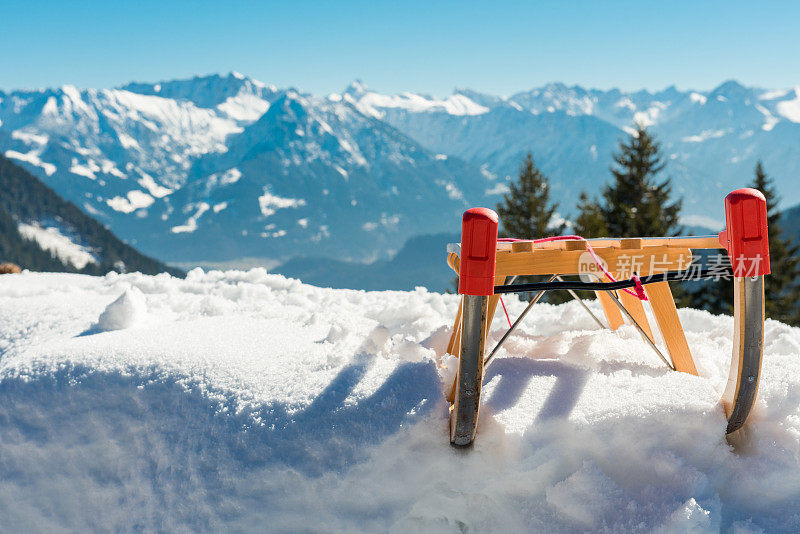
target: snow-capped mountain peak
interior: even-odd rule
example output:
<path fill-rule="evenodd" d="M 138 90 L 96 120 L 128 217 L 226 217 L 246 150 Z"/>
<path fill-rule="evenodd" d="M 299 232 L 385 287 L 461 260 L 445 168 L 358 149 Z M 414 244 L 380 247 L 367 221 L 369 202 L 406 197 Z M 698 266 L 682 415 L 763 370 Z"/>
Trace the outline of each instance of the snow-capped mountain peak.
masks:
<path fill-rule="evenodd" d="M 474 101 L 462 93 L 455 93 L 443 99 L 421 94 L 406 92 L 396 95 L 386 95 L 367 90 L 362 84 L 357 91 L 349 90 L 339 96 L 343 100 L 351 103 L 363 113 L 380 119 L 384 118 L 387 110 L 397 110 L 412 113 L 433 113 L 440 112 L 452 115 L 478 115 L 488 112 L 489 108 Z M 337 96 L 333 96 L 333 100 L 337 100 Z"/>
<path fill-rule="evenodd" d="M 360 79 L 356 79 L 351 82 L 343 92 L 342 95 L 349 95 L 355 98 L 358 98 L 368 92 L 369 90 L 366 84 Z"/>

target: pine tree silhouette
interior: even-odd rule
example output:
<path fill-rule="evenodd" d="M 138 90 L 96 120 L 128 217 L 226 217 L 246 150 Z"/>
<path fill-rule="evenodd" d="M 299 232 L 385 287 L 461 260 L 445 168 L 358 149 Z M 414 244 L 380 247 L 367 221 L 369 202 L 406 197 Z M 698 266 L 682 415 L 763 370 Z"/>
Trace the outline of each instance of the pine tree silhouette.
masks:
<path fill-rule="evenodd" d="M 530 238 L 537 238 L 562 234 L 566 224 L 556 222 L 554 217 L 558 206 L 550 203 L 550 190 L 549 179 L 535 166 L 531 153 L 528 153 L 520 166 L 518 180 L 509 184 L 509 192 L 504 195 L 503 202 L 497 205 L 497 211 L 502 227 L 502 236 L 507 237 Z"/>
<path fill-rule="evenodd" d="M 679 215 L 682 204 L 682 198 L 670 204 L 671 190 L 670 179 L 666 178 L 663 182 L 658 183 L 657 176 L 664 168 L 665 164 L 660 153 L 660 146 L 644 127 L 638 126 L 636 132 L 631 135 L 627 143 L 621 142 L 619 153 L 614 155 L 615 166 L 610 169 L 614 179 L 613 183 L 605 187 L 602 195 L 605 202 L 599 206 L 609 234 L 616 237 L 672 236 L 680 234 Z"/>
<path fill-rule="evenodd" d="M 521 164 L 517 181 L 509 184 L 509 192 L 504 195 L 503 202 L 498 204 L 496 208 L 502 228 L 501 236 L 533 239 L 563 234 L 566 225 L 556 220 L 557 204 L 551 203 L 549 179 L 536 167 L 532 155 L 528 153 Z M 563 295 L 559 292 L 550 292 L 545 295 L 548 302 L 559 303 L 569 299 L 569 295 Z M 542 281 L 546 277 L 536 276 L 525 276 L 518 279 L 519 283 Z"/>

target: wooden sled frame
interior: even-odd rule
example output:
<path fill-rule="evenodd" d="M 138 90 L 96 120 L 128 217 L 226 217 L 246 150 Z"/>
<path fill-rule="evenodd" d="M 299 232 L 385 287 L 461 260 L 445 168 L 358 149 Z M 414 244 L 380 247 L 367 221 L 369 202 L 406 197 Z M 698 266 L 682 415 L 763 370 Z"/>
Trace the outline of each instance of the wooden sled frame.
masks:
<path fill-rule="evenodd" d="M 764 276 L 770 272 L 765 198 L 759 191 L 747 188 L 734 191 L 725 198 L 726 229 L 717 236 L 591 239 L 587 241 L 505 242 L 497 240 L 498 220 L 494 212 L 485 208 L 472 208 L 463 214 L 461 243 L 448 246 L 448 264 L 459 276 L 459 293 L 463 295 L 446 352 L 459 358 L 458 370 L 453 384 L 446 393 L 450 407 L 450 438 L 453 445 L 466 446 L 474 441 L 478 420 L 487 338 L 500 297 L 495 290 L 509 292 L 508 278 L 522 275 L 565 275 L 586 274 L 587 242 L 617 280 L 630 278 L 633 270 L 638 276 L 688 274 L 692 268 L 692 250 L 726 248 L 731 260 L 734 297 L 734 343 L 729 378 L 722 400 L 728 421 L 727 434 L 736 431 L 744 424 L 755 402 L 763 353 L 764 317 Z M 697 370 L 667 281 L 658 281 L 644 286 L 656 324 L 676 371 L 697 375 Z M 627 317 L 660 355 L 642 301 L 628 292 L 596 291 L 610 329 L 619 329 Z M 600 274 L 597 279 L 609 280 Z"/>

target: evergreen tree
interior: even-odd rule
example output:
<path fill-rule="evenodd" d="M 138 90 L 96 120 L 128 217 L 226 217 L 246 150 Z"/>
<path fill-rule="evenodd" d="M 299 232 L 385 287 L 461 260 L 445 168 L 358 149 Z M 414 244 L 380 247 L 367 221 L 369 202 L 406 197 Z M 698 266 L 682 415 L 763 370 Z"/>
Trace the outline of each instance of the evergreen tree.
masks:
<path fill-rule="evenodd" d="M 619 153 L 614 155 L 615 166 L 610 169 L 614 179 L 613 183 L 605 187 L 603 194 L 604 203 L 598 206 L 610 235 L 617 237 L 661 236 L 672 236 L 680 234 L 679 216 L 683 200 L 678 200 L 670 204 L 671 188 L 669 177 L 659 184 L 656 177 L 665 166 L 660 150 L 660 146 L 644 127 L 638 126 L 637 131 L 630 136 L 627 143 L 621 142 Z"/>
<path fill-rule="evenodd" d="M 586 238 L 607 237 L 609 233 L 601 207 L 595 199 L 590 200 L 586 192 L 582 191 L 579 197 L 578 208 L 579 214 L 574 223 L 574 229 L 576 234 Z"/>
<path fill-rule="evenodd" d="M 549 180 L 535 165 L 531 153 L 528 153 L 520 166 L 518 180 L 509 184 L 509 192 L 504 195 L 503 202 L 498 204 L 496 208 L 502 227 L 501 236 L 534 239 L 562 234 L 566 225 L 555 220 L 557 205 L 550 202 L 550 189 Z M 566 298 L 558 292 L 549 292 L 546 296 L 548 302 L 554 303 L 563 302 Z M 537 276 L 519 277 L 518 283 L 541 281 L 545 277 Z"/>
<path fill-rule="evenodd" d="M 531 153 L 528 153 L 520 166 L 518 180 L 509 184 L 509 192 L 504 195 L 503 202 L 497 205 L 496 209 L 503 227 L 502 236 L 507 237 L 529 238 L 533 239 L 561 234 L 566 226 L 562 223 L 557 223 L 554 218 L 558 205 L 550 203 L 550 190 L 549 179 L 535 166 Z"/>
<path fill-rule="evenodd" d="M 575 222 L 576 233 L 585 237 L 611 236 L 616 237 L 672 236 L 680 234 L 679 215 L 682 204 L 681 199 L 669 204 L 671 189 L 669 177 L 658 183 L 658 176 L 665 167 L 659 145 L 644 127 L 639 126 L 628 140 L 620 143 L 620 151 L 613 156 L 616 165 L 610 168 L 614 181 L 603 189 L 601 202 L 589 198 L 584 191 L 580 196 L 578 206 L 579 214 Z M 684 289 L 678 283 L 670 283 L 674 298 L 679 306 L 688 304 Z"/>

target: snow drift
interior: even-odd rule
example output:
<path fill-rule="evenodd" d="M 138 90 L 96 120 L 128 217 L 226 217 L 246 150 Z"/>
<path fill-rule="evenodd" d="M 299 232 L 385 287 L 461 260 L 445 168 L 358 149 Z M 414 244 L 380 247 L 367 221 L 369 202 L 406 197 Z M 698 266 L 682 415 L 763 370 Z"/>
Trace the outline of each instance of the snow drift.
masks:
<path fill-rule="evenodd" d="M 247 272 L 192 271 L 186 279 L 135 274 L 96 276 L 29 274 L 0 276 L 0 524 L 5 531 L 305 531 L 486 532 L 497 531 L 720 532 L 797 531 L 800 526 L 800 330 L 768 320 L 760 397 L 748 431 L 731 445 L 724 438 L 726 421 L 719 403 L 731 350 L 732 319 L 684 309 L 681 314 L 702 378 L 668 372 L 629 326 L 615 332 L 601 331 L 577 304 L 537 305 L 522 329 L 512 337 L 489 370 L 478 439 L 471 450 L 454 450 L 448 443 L 447 405 L 442 396 L 441 359 L 458 297 L 427 292 L 369 292 L 321 289 L 257 269 Z M 509 298 L 510 313 L 517 315 L 524 305 Z M 495 322 L 494 340 L 503 333 L 502 323 Z"/>

